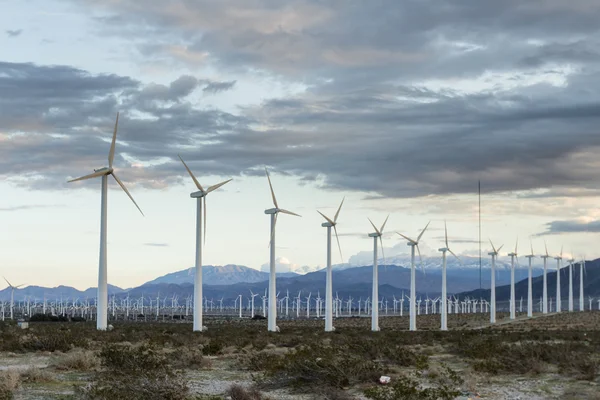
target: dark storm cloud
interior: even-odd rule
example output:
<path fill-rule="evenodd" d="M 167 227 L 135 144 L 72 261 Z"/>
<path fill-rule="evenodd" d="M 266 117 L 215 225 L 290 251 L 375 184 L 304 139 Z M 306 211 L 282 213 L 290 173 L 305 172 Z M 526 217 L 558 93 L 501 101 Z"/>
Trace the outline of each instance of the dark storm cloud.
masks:
<path fill-rule="evenodd" d="M 134 79 L 113 75 L 94 75 L 68 67 L 46 67 L 27 64 L 0 64 L 0 91 L 10 94 L 0 100 L 0 133 L 17 134 L 0 146 L 0 168 L 29 178 L 25 184 L 39 186 L 103 165 L 115 111 L 122 110 L 117 166 L 123 168 L 123 176 L 150 187 L 162 187 L 183 173 L 174 157 L 179 151 L 199 174 L 262 175 L 265 163 L 275 172 L 297 176 L 301 182 L 322 182 L 326 188 L 355 190 L 382 197 L 406 197 L 474 192 L 480 179 L 484 193 L 514 190 L 549 189 L 569 194 L 575 186 L 588 193 L 600 187 L 594 167 L 600 145 L 600 88 L 590 83 L 600 81 L 599 2 L 592 0 L 545 0 L 488 2 L 438 1 L 254 0 L 246 1 L 112 1 L 90 0 L 76 3 L 87 13 L 90 6 L 102 8 L 107 16 L 96 20 L 98 30 L 135 39 L 144 61 L 166 57 L 194 67 L 201 62 L 250 80 L 257 72 L 272 79 L 306 84 L 306 92 L 265 101 L 259 106 L 241 108 L 240 115 L 195 107 L 187 97 L 196 90 L 209 94 L 236 89 L 235 81 L 212 82 L 186 75 L 167 85 L 143 85 Z M 26 162 L 13 162 L 26 154 L 33 154 Z"/>
<path fill-rule="evenodd" d="M 17 29 L 19 30 L 7 30 L 4 32 L 8 35 L 6 36 L 13 38 L 19 36 L 23 32 L 22 29 Z"/>
<path fill-rule="evenodd" d="M 600 220 L 591 221 L 589 222 L 572 221 L 566 220 L 568 221 L 553 221 L 546 224 L 546 231 L 543 232 L 537 235 L 539 236 L 566 233 L 596 233 L 600 232 Z"/>

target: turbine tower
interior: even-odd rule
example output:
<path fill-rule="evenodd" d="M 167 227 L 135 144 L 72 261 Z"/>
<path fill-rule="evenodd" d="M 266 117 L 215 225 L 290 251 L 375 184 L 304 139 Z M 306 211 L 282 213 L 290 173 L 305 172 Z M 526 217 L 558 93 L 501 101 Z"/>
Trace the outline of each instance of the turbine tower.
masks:
<path fill-rule="evenodd" d="M 327 221 L 320 226 L 327 228 L 327 258 L 326 281 L 326 299 L 325 322 L 325 331 L 330 332 L 336 330 L 333 326 L 333 309 L 332 304 L 333 300 L 332 291 L 332 274 L 331 251 L 331 229 L 333 226 L 341 258 L 343 263 L 343 257 L 340 244 L 336 226 L 338 217 L 344 202 L 344 199 L 343 199 L 335 215 L 333 220 L 332 220 L 319 211 L 316 211 Z"/>
<path fill-rule="evenodd" d="M 533 311 L 533 306 L 532 301 L 533 303 L 532 294 L 532 259 L 536 257 L 535 256 L 533 250 L 532 244 L 530 241 L 531 247 L 531 254 L 526 256 L 527 259 L 528 257 L 528 290 L 527 315 L 528 317 L 532 317 Z"/>
<path fill-rule="evenodd" d="M 574 310 L 573 293 L 573 264 L 575 260 L 571 254 L 571 258 L 567 261 L 569 261 L 569 290 L 568 295 L 569 293 L 568 302 L 568 308 L 569 312 L 573 312 Z"/>
<path fill-rule="evenodd" d="M 544 242 L 545 246 L 545 250 L 546 254 L 541 256 L 543 260 L 543 286 L 542 309 L 542 313 L 547 315 L 548 311 L 548 298 L 547 271 L 547 259 L 550 258 L 548 251 L 546 242 Z"/>
<path fill-rule="evenodd" d="M 300 215 L 284 209 L 279 208 L 272 185 L 269 174 L 267 169 L 265 168 L 266 175 L 268 180 L 273 202 L 275 207 L 270 209 L 265 210 L 265 214 L 271 215 L 270 256 L 270 265 L 268 311 L 268 331 L 273 332 L 277 332 L 279 330 L 276 324 L 277 310 L 276 285 L 276 270 L 275 247 L 275 231 L 278 213 L 282 213 L 300 217 Z"/>
<path fill-rule="evenodd" d="M 510 320 L 514 320 L 516 316 L 515 308 L 516 308 L 515 285 L 515 258 L 517 257 L 518 239 L 517 240 L 514 252 L 508 254 L 511 258 L 511 276 L 510 299 Z"/>
<path fill-rule="evenodd" d="M 561 246 L 561 250 L 560 255 L 554 258 L 557 262 L 557 279 L 556 300 L 556 312 L 559 313 L 561 312 L 561 290 L 560 277 L 560 273 L 563 250 Z"/>
<path fill-rule="evenodd" d="M 491 288 L 490 299 L 490 323 L 496 323 L 496 297 L 495 288 L 495 266 L 496 258 L 500 250 L 502 249 L 503 245 L 496 249 L 490 239 L 490 241 L 493 251 L 487 254 L 491 256 L 492 263 L 491 266 L 491 285 L 490 290 Z"/>
<path fill-rule="evenodd" d="M 202 249 L 206 239 L 206 198 L 208 194 L 224 185 L 233 179 L 227 180 L 209 187 L 205 190 L 201 185 L 180 155 L 178 156 L 189 174 L 198 190 L 190 194 L 190 198 L 195 198 L 197 203 L 196 222 L 196 240 L 194 288 L 193 305 L 193 331 L 200 332 L 206 329 L 203 325 L 203 315 L 202 304 L 203 294 L 202 287 L 203 283 L 202 268 Z"/>
<path fill-rule="evenodd" d="M 97 330 L 107 330 L 108 297 L 107 276 L 107 205 L 108 183 L 108 176 L 112 175 L 115 180 L 132 201 L 139 211 L 144 215 L 142 211 L 133 198 L 125 186 L 115 174 L 113 169 L 119 114 L 118 112 L 114 128 L 113 137 L 108 156 L 108 167 L 98 169 L 94 169 L 94 173 L 67 181 L 72 182 L 90 179 L 92 178 L 101 177 L 101 218 L 100 241 L 99 268 L 96 315 L 97 326 Z"/>
<path fill-rule="evenodd" d="M 416 331 L 416 289 L 415 252 L 415 248 L 417 249 L 422 267 L 422 259 L 419 247 L 418 246 L 420 240 L 430 223 L 429 221 L 428 223 L 418 236 L 416 240 L 414 240 L 404 235 L 397 232 L 396 233 L 408 241 L 407 245 L 411 247 L 411 280 L 410 305 L 409 303 L 410 311 L 409 313 L 410 317 L 409 329 L 412 331 Z"/>
<path fill-rule="evenodd" d="M 438 250 L 442 252 L 443 261 L 442 266 L 442 283 L 441 306 L 440 310 L 441 316 L 441 331 L 447 331 L 447 301 L 448 303 L 447 295 L 446 272 L 446 252 L 449 252 L 462 264 L 461 260 L 457 257 L 455 253 L 450 250 L 448 243 L 447 227 L 445 221 L 445 247 Z"/>
<path fill-rule="evenodd" d="M 375 230 L 375 232 L 368 235 L 374 239 L 374 252 L 373 271 L 372 294 L 372 299 L 373 299 L 371 311 L 371 331 L 380 331 L 378 318 L 378 314 L 379 309 L 378 302 L 379 297 L 378 294 L 378 252 L 377 243 L 379 238 L 381 246 L 382 256 L 384 252 L 382 240 L 382 235 L 389 216 L 388 214 L 380 229 L 378 229 L 373 222 L 369 218 L 369 221 Z"/>

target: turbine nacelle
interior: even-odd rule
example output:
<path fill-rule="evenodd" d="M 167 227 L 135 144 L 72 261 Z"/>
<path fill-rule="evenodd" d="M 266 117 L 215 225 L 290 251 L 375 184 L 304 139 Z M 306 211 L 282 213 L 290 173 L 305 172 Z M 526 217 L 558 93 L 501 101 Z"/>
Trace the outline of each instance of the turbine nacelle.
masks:
<path fill-rule="evenodd" d="M 268 209 L 264 211 L 265 214 L 269 214 L 269 215 L 273 214 L 277 214 L 280 210 L 277 208 L 270 208 L 272 209 Z"/>
<path fill-rule="evenodd" d="M 202 190 L 198 190 L 200 191 L 192 192 L 190 195 L 191 198 L 200 198 L 205 197 L 208 193 Z"/>
<path fill-rule="evenodd" d="M 94 169 L 95 174 L 97 172 L 105 172 L 106 175 L 113 173 L 113 168 L 109 167 L 102 167 L 104 168 Z"/>

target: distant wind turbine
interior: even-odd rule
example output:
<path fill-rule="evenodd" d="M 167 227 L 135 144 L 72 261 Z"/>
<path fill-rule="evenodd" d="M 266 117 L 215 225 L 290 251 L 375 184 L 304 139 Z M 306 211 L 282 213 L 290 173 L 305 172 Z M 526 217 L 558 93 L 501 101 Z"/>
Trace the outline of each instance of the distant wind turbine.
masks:
<path fill-rule="evenodd" d="M 382 256 L 384 252 L 383 246 L 382 237 L 384 229 L 390 215 L 388 215 L 379 230 L 369 218 L 369 221 L 375 230 L 375 232 L 368 235 L 374 239 L 374 251 L 372 292 L 372 300 L 373 298 L 371 313 L 371 331 L 380 331 L 378 320 L 379 312 L 379 308 L 377 299 L 379 298 L 378 293 L 378 247 L 377 245 L 378 239 L 381 244 Z"/>
<path fill-rule="evenodd" d="M 511 258 L 511 275 L 510 298 L 510 319 L 513 320 L 516 318 L 516 308 L 515 285 L 515 258 L 517 257 L 518 239 L 517 240 L 514 252 L 508 254 Z"/>
<path fill-rule="evenodd" d="M 10 319 L 13 320 L 13 316 L 14 300 L 14 293 L 15 289 L 17 289 L 23 286 L 23 284 L 15 286 L 13 286 L 4 276 L 4 279 L 7 283 L 11 289 L 10 309 Z"/>
<path fill-rule="evenodd" d="M 582 259 L 580 263 L 580 282 L 579 303 L 579 309 L 580 311 L 584 311 L 584 289 L 583 278 L 585 271 L 585 257 L 582 257 Z"/>
<path fill-rule="evenodd" d="M 416 331 L 416 312 L 415 308 L 416 304 L 416 282 L 415 259 L 415 248 L 417 249 L 421 263 L 421 267 L 423 266 L 422 261 L 420 250 L 418 246 L 420 240 L 431 222 L 428 223 L 418 236 L 416 240 L 414 240 L 404 235 L 397 232 L 398 236 L 399 235 L 408 241 L 407 245 L 411 247 L 411 271 L 410 304 L 409 303 L 410 311 L 410 325 L 409 329 L 412 331 Z"/>
<path fill-rule="evenodd" d="M 531 247 L 531 254 L 526 256 L 527 259 L 528 257 L 528 288 L 527 315 L 528 317 L 532 317 L 533 312 L 533 308 L 532 287 L 532 259 L 535 258 L 534 252 L 533 249 L 532 244 L 530 241 Z"/>
<path fill-rule="evenodd" d="M 490 239 L 490 241 L 493 251 L 487 254 L 491 256 L 492 261 L 491 270 L 491 285 L 490 290 L 491 288 L 490 299 L 490 323 L 496 323 L 496 300 L 495 269 L 496 259 L 500 250 L 502 249 L 503 245 L 496 249 Z"/>
<path fill-rule="evenodd" d="M 447 294 L 446 271 L 446 252 L 450 252 L 462 265 L 461 261 L 455 253 L 450 250 L 448 243 L 448 238 L 446 222 L 445 223 L 445 247 L 438 250 L 442 252 L 443 263 L 442 261 L 442 290 L 440 307 L 441 319 L 441 330 L 446 332 L 447 328 L 447 301 L 448 303 Z"/>
<path fill-rule="evenodd" d="M 268 171 L 265 167 L 265 170 L 268 180 L 273 202 L 275 207 L 270 209 L 265 210 L 265 214 L 271 215 L 270 254 L 270 265 L 268 311 L 268 331 L 275 332 L 280 331 L 276 325 L 277 311 L 276 284 L 276 269 L 275 246 L 275 237 L 277 217 L 279 213 L 287 214 L 300 217 L 300 215 L 284 209 L 279 208 L 275 195 Z"/>
<path fill-rule="evenodd" d="M 336 226 L 338 217 L 344 202 L 344 199 L 343 199 L 333 219 L 333 220 L 329 218 L 319 211 L 316 211 L 327 221 L 320 226 L 327 228 L 327 258 L 326 281 L 326 299 L 325 322 L 325 331 L 330 332 L 336 330 L 333 326 L 333 309 L 332 305 L 333 301 L 332 290 L 332 273 L 331 250 L 331 229 L 333 226 L 341 258 L 343 263 L 343 257 L 340 244 Z"/>
<path fill-rule="evenodd" d="M 112 175 L 115 180 L 143 215 L 142 211 L 133 198 L 125 186 L 114 172 L 113 167 L 119 115 L 118 112 L 114 128 L 113 136 L 108 157 L 108 167 L 98 169 L 94 169 L 94 173 L 67 181 L 72 182 L 90 179 L 92 178 L 101 177 L 101 214 L 100 245 L 97 305 L 96 309 L 97 317 L 97 330 L 106 330 L 108 325 L 108 308 L 107 263 L 107 213 L 108 175 Z"/>
<path fill-rule="evenodd" d="M 542 309 L 542 313 L 547 314 L 549 309 L 548 308 L 548 296 L 547 273 L 547 259 L 551 257 L 548 252 L 547 245 L 544 241 L 545 249 L 545 255 L 540 256 L 543 260 L 543 286 Z"/>
<path fill-rule="evenodd" d="M 573 290 L 573 264 L 575 260 L 571 254 L 571 258 L 567 261 L 569 261 L 569 282 L 568 303 L 568 309 L 569 313 L 574 311 Z"/>
<path fill-rule="evenodd" d="M 202 331 L 206 329 L 203 325 L 203 317 L 202 302 L 203 296 L 202 253 L 202 249 L 206 239 L 206 214 L 207 210 L 206 205 L 206 198 L 208 194 L 224 185 L 232 180 L 232 178 L 209 187 L 205 190 L 201 185 L 180 155 L 178 156 L 189 174 L 198 190 L 190 194 L 190 198 L 195 198 L 197 203 L 196 222 L 196 241 L 195 264 L 193 307 L 193 331 Z"/>
<path fill-rule="evenodd" d="M 560 275 L 562 256 L 563 252 L 563 248 L 561 246 L 561 250 L 560 255 L 554 258 L 557 262 L 557 279 L 556 300 L 556 312 L 559 313 L 561 312 L 561 292 Z"/>

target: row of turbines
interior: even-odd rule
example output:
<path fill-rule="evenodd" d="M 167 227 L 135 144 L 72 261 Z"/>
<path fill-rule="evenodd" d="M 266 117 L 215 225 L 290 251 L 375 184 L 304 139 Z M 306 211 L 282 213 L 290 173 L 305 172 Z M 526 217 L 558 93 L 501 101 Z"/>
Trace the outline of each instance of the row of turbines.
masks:
<path fill-rule="evenodd" d="M 101 217 L 98 289 L 95 305 L 97 330 L 107 330 L 108 324 L 109 302 L 107 280 L 107 206 L 108 178 L 110 174 L 143 215 L 142 211 L 120 179 L 116 176 L 113 168 L 119 116 L 118 112 L 109 151 L 107 168 L 94 169 L 93 173 L 67 181 L 72 182 L 101 177 Z M 183 159 L 179 157 L 198 190 L 191 193 L 190 197 L 196 199 L 196 236 L 194 292 L 188 308 L 193 312 L 193 331 L 202 331 L 206 329 L 203 325 L 202 262 L 202 252 L 206 235 L 206 199 L 209 194 L 232 180 L 230 179 L 205 188 L 199 182 Z M 265 168 L 274 207 L 266 210 L 265 214 L 270 215 L 270 270 L 268 296 L 268 331 L 277 332 L 277 315 L 278 301 L 276 287 L 275 250 L 276 226 L 279 213 L 300 217 L 300 215 L 279 207 L 268 171 Z M 319 211 L 325 220 L 321 227 L 327 228 L 327 256 L 325 306 L 325 330 L 329 332 L 335 330 L 333 323 L 333 305 L 331 249 L 332 229 L 335 233 L 338 247 L 341 251 L 336 225 L 344 201 L 343 199 L 334 217 L 330 218 Z M 407 245 L 411 247 L 411 274 L 409 302 L 409 328 L 412 332 L 417 329 L 416 323 L 417 309 L 416 289 L 415 250 L 421 259 L 419 243 L 429 225 L 428 223 L 416 239 L 397 233 L 408 241 Z M 378 229 L 369 218 L 375 232 L 367 234 L 374 239 L 373 256 L 373 283 L 371 299 L 379 299 L 378 290 L 378 241 L 382 246 L 381 250 L 384 257 L 382 237 L 389 215 Z M 495 261 L 502 246 L 496 250 L 492 243 L 492 276 L 490 308 L 490 322 L 494 323 L 496 319 L 495 278 Z M 445 247 L 438 249 L 442 254 L 442 299 L 448 299 L 446 288 L 446 252 L 460 260 L 450 249 L 448 243 L 447 229 L 445 229 Z M 517 248 L 511 255 L 511 287 L 510 318 L 515 319 L 514 270 Z M 379 332 L 379 315 L 380 307 L 371 307 L 371 329 Z M 544 259 L 544 281 L 543 312 L 548 312 L 548 303 L 546 283 L 546 262 L 549 257 L 547 253 L 541 257 Z M 447 301 L 441 301 L 439 309 L 441 316 L 441 330 L 447 330 Z M 529 277 L 528 316 L 532 315 L 531 266 L 532 251 L 529 260 Z M 560 280 L 558 276 L 557 293 L 557 311 L 561 312 L 560 287 Z M 570 275 L 569 310 L 572 311 L 572 271 Z M 581 282 L 580 297 L 580 307 L 583 300 L 583 282 Z M 559 270 L 563 254 L 556 257 Z M 582 262 L 582 279 L 584 267 Z"/>

